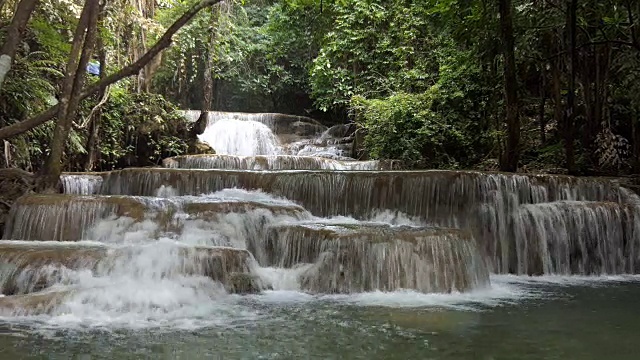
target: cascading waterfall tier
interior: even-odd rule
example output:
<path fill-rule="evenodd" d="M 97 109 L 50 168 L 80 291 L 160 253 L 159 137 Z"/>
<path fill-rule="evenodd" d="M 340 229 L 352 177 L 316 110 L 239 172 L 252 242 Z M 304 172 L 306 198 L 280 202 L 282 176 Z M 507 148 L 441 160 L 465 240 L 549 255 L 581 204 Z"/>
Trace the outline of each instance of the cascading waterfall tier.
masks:
<path fill-rule="evenodd" d="M 99 190 L 102 183 L 102 176 L 95 174 L 78 174 L 69 173 L 61 175 L 61 180 L 63 187 L 64 193 L 69 194 L 90 195 L 99 193 Z"/>
<path fill-rule="evenodd" d="M 351 160 L 353 138 L 348 135 L 352 125 L 339 125 L 329 129 L 315 120 L 306 117 L 272 113 L 242 113 L 220 112 L 207 112 L 207 126 L 203 134 L 199 135 L 200 140 L 207 143 L 219 154 L 230 154 L 251 156 L 256 155 L 267 155 L 282 154 L 330 158 L 338 160 Z M 200 112 L 187 111 L 184 116 L 194 122 L 199 116 Z"/>
<path fill-rule="evenodd" d="M 281 155 L 257 156 L 219 155 L 192 155 L 178 156 L 165 159 L 163 162 L 164 167 L 169 168 L 200 169 L 221 169 L 244 170 L 370 170 L 382 170 L 391 169 L 395 164 L 390 161 L 348 161 L 309 156 Z"/>
<path fill-rule="evenodd" d="M 203 134 L 197 136 L 200 140 L 210 145 L 217 153 L 249 156 L 260 155 L 278 155 L 281 151 L 279 141 L 269 127 L 259 122 L 253 121 L 241 121 L 229 119 L 224 119 L 208 125 Z"/>
<path fill-rule="evenodd" d="M 348 293 L 372 291 L 393 291 L 401 289 L 411 289 L 425 293 L 463 291 L 480 288 L 489 285 L 489 273 L 472 237 L 468 233 L 455 229 L 420 228 L 404 226 L 392 226 L 376 223 L 302 223 L 272 227 L 266 240 L 266 257 L 257 261 L 267 265 L 291 267 L 304 263 L 315 263 L 301 275 L 302 288 L 315 293 Z"/>
<path fill-rule="evenodd" d="M 99 197 L 89 196 L 59 195 L 28 195 L 18 199 L 11 209 L 4 233 L 3 239 L 30 240 L 76 241 L 82 239 L 84 232 L 98 220 L 112 216 L 125 217 L 141 220 L 144 216 L 145 205 L 131 197 L 123 196 L 103 196 Z"/>
<path fill-rule="evenodd" d="M 231 120 L 245 122 L 255 122 L 263 124 L 270 128 L 274 133 L 279 135 L 284 134 L 293 134 L 301 136 L 319 136 L 328 129 L 314 119 L 306 117 L 276 113 L 252 113 L 228 112 L 208 111 L 207 118 L 208 125 L 213 125 L 221 121 Z M 201 112 L 198 112 L 198 117 L 195 117 L 196 121 Z"/>
<path fill-rule="evenodd" d="M 237 246 L 255 251 L 253 240 L 262 237 L 264 225 L 274 221 L 307 219 L 312 215 L 300 206 L 290 202 L 254 196 L 253 200 L 243 199 L 247 194 L 241 191 L 226 191 L 216 195 L 196 197 L 188 196 L 164 198 L 127 196 L 81 196 L 59 195 L 34 195 L 22 197 L 12 208 L 3 239 L 24 240 L 43 240 L 66 241 L 93 240 L 102 242 L 121 243 L 132 241 L 132 234 L 143 239 L 169 238 L 198 245 L 223 246 Z M 236 239 L 241 239 L 242 243 L 237 243 Z"/>
<path fill-rule="evenodd" d="M 548 175 L 522 175 L 465 171 L 386 171 L 382 172 L 362 171 L 277 171 L 194 170 L 178 169 L 128 169 L 105 174 L 101 191 L 106 194 L 130 194 L 143 195 L 152 194 L 161 184 L 169 184 L 175 188 L 178 194 L 193 194 L 206 193 L 226 188 L 258 189 L 296 201 L 318 216 L 349 215 L 364 219 L 386 209 L 390 209 L 423 219 L 428 225 L 469 229 L 477 240 L 483 253 L 488 257 L 492 270 L 500 273 L 517 272 L 516 245 L 514 241 L 513 215 L 523 204 L 535 204 L 566 200 L 579 201 L 603 201 L 619 203 L 637 203 L 637 197 L 610 180 Z"/>
<path fill-rule="evenodd" d="M 562 201 L 549 203 L 522 205 L 514 215 L 514 233 L 516 262 L 518 266 L 517 273 L 526 274 L 611 274 L 636 273 L 640 271 L 640 222 L 638 218 L 638 208 L 628 204 L 605 202 Z"/>
<path fill-rule="evenodd" d="M 2 294 L 9 295 L 32 293 L 56 285 L 73 285 L 78 282 L 79 270 L 91 271 L 95 277 L 107 277 L 125 268 L 133 273 L 138 271 L 156 279 L 171 278 L 186 275 L 197 275 L 210 278 L 227 286 L 233 286 L 232 281 L 236 274 L 249 274 L 253 258 L 249 252 L 241 249 L 225 247 L 208 247 L 160 246 L 150 253 L 162 255 L 162 258 L 150 257 L 149 249 L 145 246 L 110 247 L 97 244 L 65 244 L 46 242 L 11 242 L 0 243 L 0 289 Z M 133 265 L 144 259 L 155 261 L 162 259 L 162 266 L 151 266 L 147 269 L 139 268 Z"/>

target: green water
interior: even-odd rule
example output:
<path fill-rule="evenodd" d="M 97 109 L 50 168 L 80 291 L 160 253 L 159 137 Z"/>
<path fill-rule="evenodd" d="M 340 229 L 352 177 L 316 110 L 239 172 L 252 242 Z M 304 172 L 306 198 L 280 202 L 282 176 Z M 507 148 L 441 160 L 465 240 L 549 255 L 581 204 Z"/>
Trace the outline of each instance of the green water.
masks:
<path fill-rule="evenodd" d="M 128 329 L 91 324 L 72 327 L 62 327 L 47 319 L 34 323 L 5 318 L 0 325 L 0 359 L 7 359 L 564 359 L 638 359 L 637 342 L 640 338 L 640 311 L 636 308 L 640 297 L 640 282 L 587 282 L 572 285 L 516 283 L 502 286 L 503 295 L 471 297 L 452 301 L 443 296 L 417 298 L 432 303 L 421 305 L 404 301 L 415 294 L 344 297 L 315 299 L 301 294 L 275 293 L 239 299 L 241 304 L 255 313 L 255 319 L 229 317 L 215 326 L 178 330 L 171 327 Z"/>

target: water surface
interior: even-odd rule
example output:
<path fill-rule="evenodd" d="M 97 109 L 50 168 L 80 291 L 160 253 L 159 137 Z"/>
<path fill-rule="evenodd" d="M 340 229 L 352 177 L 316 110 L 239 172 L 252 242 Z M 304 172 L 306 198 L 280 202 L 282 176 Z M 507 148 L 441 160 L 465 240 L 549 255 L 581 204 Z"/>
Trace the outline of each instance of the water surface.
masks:
<path fill-rule="evenodd" d="M 254 296 L 235 296 L 232 306 L 228 300 L 218 306 L 234 308 L 219 319 L 196 319 L 181 326 L 156 324 L 137 327 L 133 324 L 106 325 L 66 322 L 59 316 L 38 318 L 17 322 L 13 319 L 4 319 L 0 324 L 0 357 L 8 359 L 299 359 L 617 359 L 637 359 L 637 340 L 640 333 L 640 314 L 635 307 L 640 296 L 640 283 L 637 278 L 625 279 L 551 278 L 535 279 L 520 277 L 498 276 L 493 278 L 493 289 L 464 295 L 427 295 L 408 292 L 329 296 L 312 296 L 297 292 L 276 291 Z"/>

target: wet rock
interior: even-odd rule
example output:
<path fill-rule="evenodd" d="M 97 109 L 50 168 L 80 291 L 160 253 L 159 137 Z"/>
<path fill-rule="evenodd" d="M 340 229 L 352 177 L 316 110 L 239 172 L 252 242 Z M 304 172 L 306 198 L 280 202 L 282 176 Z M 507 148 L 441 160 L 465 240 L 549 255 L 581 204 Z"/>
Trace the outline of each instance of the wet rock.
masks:
<path fill-rule="evenodd" d="M 5 316 L 32 316 L 45 314 L 49 314 L 62 304 L 73 292 L 72 290 L 58 290 L 54 291 L 45 291 L 36 293 L 20 295 L 16 295 L 0 297 L 0 315 Z"/>
<path fill-rule="evenodd" d="M 270 289 L 270 287 L 265 286 L 260 278 L 254 275 L 247 273 L 232 273 L 227 277 L 226 284 L 226 288 L 229 293 L 240 294 L 254 294 L 259 293 L 263 290 Z"/>
<path fill-rule="evenodd" d="M 201 141 L 197 140 L 194 145 L 194 147 L 192 153 L 195 154 L 216 154 L 215 150 L 209 145 L 208 144 Z"/>

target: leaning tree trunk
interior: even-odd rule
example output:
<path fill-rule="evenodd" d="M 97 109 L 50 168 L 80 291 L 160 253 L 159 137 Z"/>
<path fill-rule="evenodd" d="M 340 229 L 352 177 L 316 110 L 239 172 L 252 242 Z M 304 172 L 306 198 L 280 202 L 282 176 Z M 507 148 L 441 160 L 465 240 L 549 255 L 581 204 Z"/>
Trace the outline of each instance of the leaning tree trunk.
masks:
<path fill-rule="evenodd" d="M 505 153 L 500 165 L 501 170 L 513 172 L 517 170 L 519 154 L 520 124 L 517 91 L 518 91 L 516 73 L 516 67 L 514 49 L 514 37 L 511 0 L 500 0 L 499 4 L 500 18 L 500 25 L 503 51 L 504 61 L 504 85 L 506 109 L 507 141 Z"/>
<path fill-rule="evenodd" d="M 210 24 L 209 35 L 208 53 L 204 64 L 203 81 L 203 96 L 201 106 L 201 113 L 196 123 L 192 126 L 189 152 L 195 152 L 196 150 L 197 135 L 202 134 L 206 128 L 208 121 L 208 113 L 212 108 L 213 97 L 214 93 L 213 82 L 213 68 L 215 59 L 214 52 L 216 37 L 216 25 L 219 14 L 219 10 L 212 8 L 211 13 L 212 20 Z"/>
<path fill-rule="evenodd" d="M 98 149 L 100 142 L 99 136 L 102 119 L 102 106 L 108 96 L 108 87 L 103 85 L 100 89 L 97 96 L 98 102 L 88 121 L 90 121 L 88 138 L 86 147 L 87 153 L 84 166 L 84 171 L 92 171 L 95 167 L 100 153 Z M 99 71 L 99 77 L 102 81 L 106 75 L 106 53 L 103 36 L 98 33 L 97 43 L 97 47 L 99 55 L 99 62 L 100 66 Z M 98 21 L 100 25 L 104 20 L 105 3 L 103 3 L 100 8 L 99 20 Z"/>
<path fill-rule="evenodd" d="M 170 45 L 174 34 L 185 25 L 200 11 L 205 8 L 220 2 L 222 0 L 203 0 L 192 7 L 170 26 L 154 46 L 137 61 L 91 85 L 80 93 L 80 101 L 99 91 L 102 87 L 110 85 L 127 77 L 135 75 L 159 53 Z M 45 123 L 55 117 L 61 104 L 58 104 L 33 117 L 0 129 L 0 140 L 2 140 L 22 134 L 40 125 Z"/>
<path fill-rule="evenodd" d="M 49 155 L 38 180 L 38 190 L 42 192 L 56 192 L 59 179 L 62 169 L 62 157 L 72 123 L 81 99 L 81 90 L 83 86 L 85 75 L 85 70 L 94 48 L 97 30 L 97 21 L 99 10 L 99 0 L 86 0 L 74 37 L 72 48 L 63 83 L 59 109 L 57 115 L 57 121 Z"/>
<path fill-rule="evenodd" d="M 11 68 L 18 47 L 22 39 L 22 35 L 34 9 L 38 1 L 39 0 L 21 0 L 15 13 L 6 35 L 5 42 L 0 50 L 0 91 L 7 74 Z"/>

